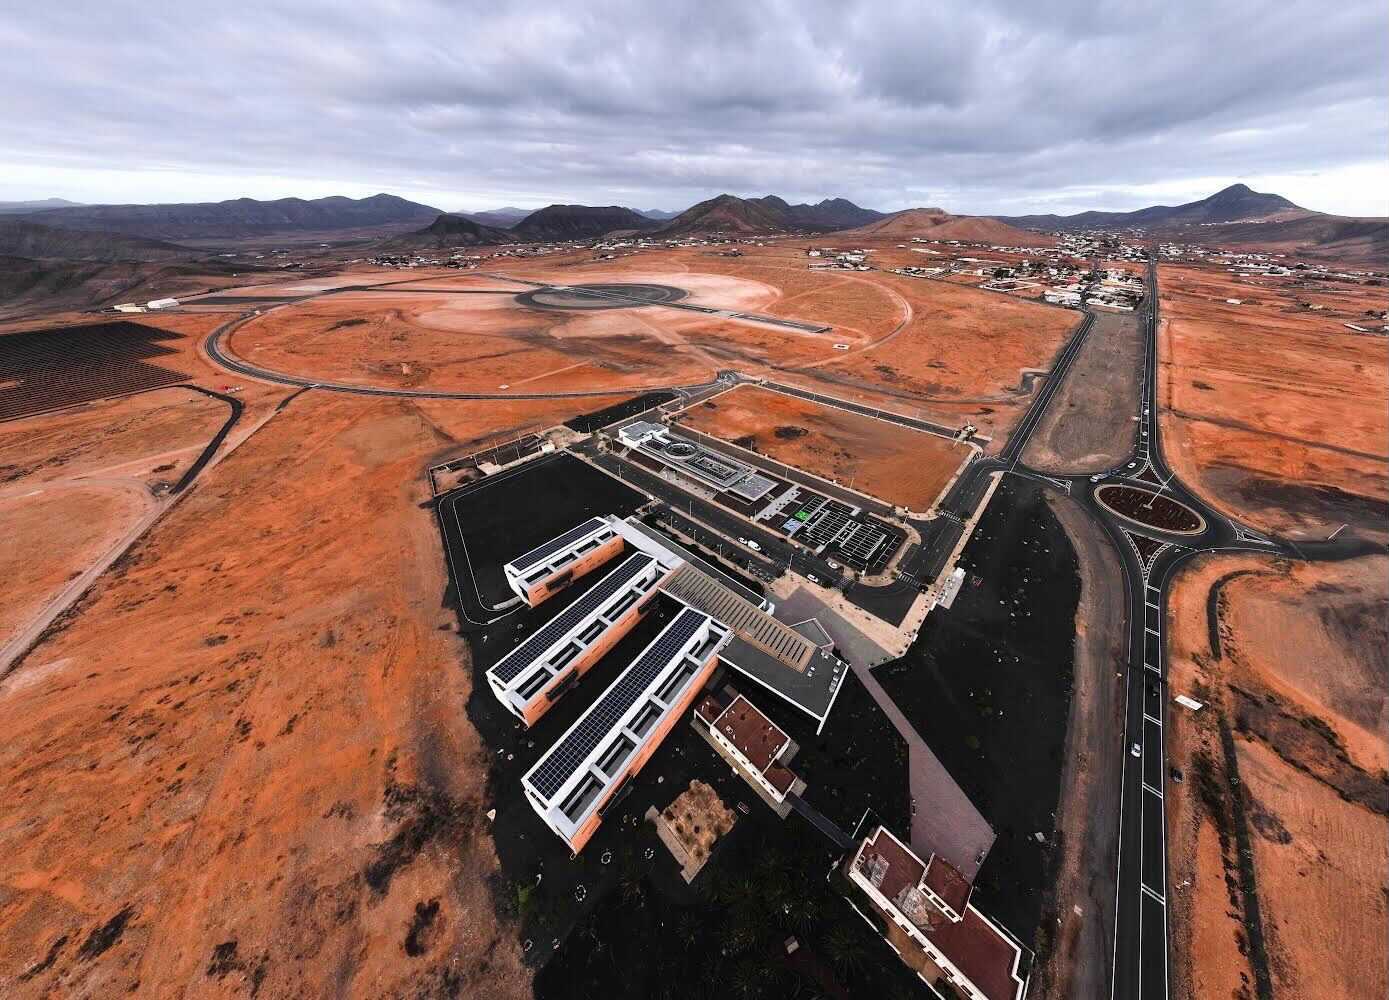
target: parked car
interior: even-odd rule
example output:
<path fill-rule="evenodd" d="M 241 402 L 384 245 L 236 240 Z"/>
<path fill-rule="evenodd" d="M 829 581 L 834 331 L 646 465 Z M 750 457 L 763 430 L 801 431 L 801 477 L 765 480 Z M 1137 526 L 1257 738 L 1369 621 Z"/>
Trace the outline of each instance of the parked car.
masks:
<path fill-rule="evenodd" d="M 1135 742 L 1131 745 L 1130 752 L 1131 755 L 1136 758 L 1140 758 L 1142 754 L 1142 750 L 1140 744 Z"/>
<path fill-rule="evenodd" d="M 753 540 L 746 538 L 739 538 L 739 542 L 751 550 L 757 552 L 761 552 L 762 549 L 760 544 Z"/>

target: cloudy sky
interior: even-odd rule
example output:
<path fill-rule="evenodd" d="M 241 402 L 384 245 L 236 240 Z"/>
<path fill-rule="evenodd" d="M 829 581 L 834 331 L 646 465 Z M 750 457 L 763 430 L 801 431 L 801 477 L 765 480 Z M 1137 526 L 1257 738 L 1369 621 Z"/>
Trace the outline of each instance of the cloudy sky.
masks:
<path fill-rule="evenodd" d="M 881 0 L 662 3 L 613 1 L 452 3 L 405 0 L 141 3 L 111 0 L 41 3 L 0 0 L 0 200 L 59 196 L 87 202 L 185 201 L 393 192 L 449 210 L 568 201 L 676 209 L 723 191 L 811 200 L 838 195 L 884 210 L 927 204 L 972 214 L 1120 209 L 1197 199 L 1235 180 L 1280 193 L 1310 208 L 1349 214 L 1389 215 L 1389 5 L 1384 0 L 1120 3 Z"/>

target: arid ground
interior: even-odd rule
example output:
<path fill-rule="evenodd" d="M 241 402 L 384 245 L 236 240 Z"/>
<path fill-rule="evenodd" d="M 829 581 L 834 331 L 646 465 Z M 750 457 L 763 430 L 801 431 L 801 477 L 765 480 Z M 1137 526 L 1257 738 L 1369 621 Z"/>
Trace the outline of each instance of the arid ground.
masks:
<path fill-rule="evenodd" d="M 499 260 L 480 272 L 353 273 L 350 278 L 301 280 L 218 293 L 267 300 L 267 308 L 238 327 L 227 340 L 231 353 L 263 368 L 303 377 L 385 387 L 472 392 L 562 392 L 631 389 L 704 381 L 724 368 L 771 374 L 834 394 L 874 400 L 954 426 L 970 423 L 999 441 L 1032 398 L 1032 374 L 1047 369 L 1079 315 L 1002 294 L 882 272 L 810 271 L 803 247 L 783 245 L 746 248 L 742 257 L 725 257 L 699 247 L 648 252 L 616 260 L 596 260 L 577 252 L 520 260 Z M 828 326 L 829 331 L 800 330 L 726 316 L 653 306 L 589 311 L 541 310 L 518 304 L 514 297 L 530 287 L 524 283 L 662 283 L 686 290 L 686 303 Z M 248 309 L 247 303 L 217 305 L 214 297 L 205 308 L 230 312 Z M 299 300 L 269 304 L 276 293 Z M 371 284 L 376 290 L 337 290 Z"/>
<path fill-rule="evenodd" d="M 1264 530 L 1322 539 L 1345 522 L 1360 531 L 1383 536 L 1389 505 L 1389 379 L 1384 337 L 1348 330 L 1347 321 L 1366 327 L 1365 310 L 1385 308 L 1383 288 L 1289 277 L 1244 277 L 1213 266 L 1162 266 L 1159 276 L 1162 298 L 1160 387 L 1167 458 L 1181 478 L 1222 510 Z"/>
<path fill-rule="evenodd" d="M 1097 312 L 1095 321 L 1067 377 L 1029 441 L 1022 459 L 1033 469 L 1061 474 L 1094 473 L 1114 468 L 1130 456 L 1136 436 L 1143 339 L 1134 315 Z"/>
<path fill-rule="evenodd" d="M 808 472 L 849 485 L 856 490 L 915 511 L 928 511 L 969 455 L 969 448 L 949 439 L 754 386 L 741 386 L 683 412 L 681 419 L 686 426 L 736 444 Z"/>
<path fill-rule="evenodd" d="M 1389 559 L 1379 555 L 1335 564 L 1286 564 L 1261 557 L 1207 557 L 1182 571 L 1168 615 L 1172 693 L 1192 696 L 1206 706 L 1197 713 L 1172 705 L 1167 733 L 1169 761 L 1185 778 L 1167 787 L 1175 994 L 1205 997 L 1251 997 L 1270 987 L 1277 997 L 1381 996 L 1389 987 L 1383 943 L 1389 863 L 1389 753 L 1384 736 L 1389 720 L 1389 678 L 1383 658 Z"/>

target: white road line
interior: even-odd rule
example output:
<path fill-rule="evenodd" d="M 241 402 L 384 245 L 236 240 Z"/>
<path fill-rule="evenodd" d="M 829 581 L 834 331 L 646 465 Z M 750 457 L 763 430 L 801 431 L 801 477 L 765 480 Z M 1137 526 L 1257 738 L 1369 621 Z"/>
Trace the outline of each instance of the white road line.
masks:
<path fill-rule="evenodd" d="M 1161 672 L 1159 668 L 1145 662 L 1145 668 L 1154 672 L 1161 676 Z"/>
<path fill-rule="evenodd" d="M 1160 720 L 1144 712 L 1144 720 L 1147 722 L 1151 722 L 1161 728 L 1162 724 Z"/>
<path fill-rule="evenodd" d="M 1165 908 L 1165 898 L 1145 884 L 1141 884 L 1141 892 L 1156 901 Z"/>
<path fill-rule="evenodd" d="M 1163 798 L 1162 793 L 1145 782 L 1144 782 L 1142 787 L 1146 791 L 1157 796 L 1159 799 Z"/>

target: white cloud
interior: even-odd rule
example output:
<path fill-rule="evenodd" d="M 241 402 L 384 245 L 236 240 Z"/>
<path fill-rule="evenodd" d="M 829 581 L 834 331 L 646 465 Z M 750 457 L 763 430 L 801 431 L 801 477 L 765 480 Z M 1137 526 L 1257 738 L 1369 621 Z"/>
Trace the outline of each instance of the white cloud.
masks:
<path fill-rule="evenodd" d="M 722 190 L 800 198 L 843 195 L 880 209 L 937 201 L 956 211 L 1001 213 L 1135 207 L 1161 191 L 1184 201 L 1239 179 L 1314 207 L 1382 214 L 1382 173 L 1389 71 L 1381 50 L 1389 13 L 1382 0 L 1206 4 L 1191 0 L 1150 7 L 1053 2 L 1019 3 L 816 2 L 651 4 L 625 0 L 505 7 L 410 0 L 158 5 L 112 0 L 102 5 L 34 5 L 10 11 L 0 29 L 0 92 L 6 93 L 6 129 L 0 132 L 0 196 L 143 201 L 390 191 L 448 208 L 560 200 L 679 207 Z"/>

